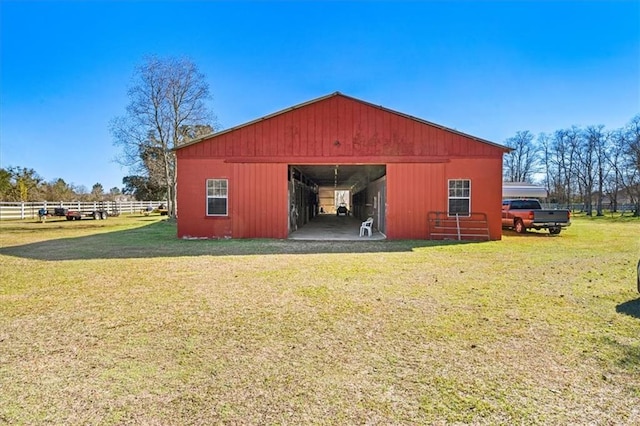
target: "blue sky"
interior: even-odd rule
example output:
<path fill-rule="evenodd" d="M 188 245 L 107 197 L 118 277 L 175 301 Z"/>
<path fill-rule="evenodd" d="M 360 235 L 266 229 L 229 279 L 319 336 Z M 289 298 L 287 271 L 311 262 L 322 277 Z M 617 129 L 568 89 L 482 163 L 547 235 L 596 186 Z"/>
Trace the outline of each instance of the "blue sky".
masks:
<path fill-rule="evenodd" d="M 484 1 L 338 2 L 286 1 L 274 2 L 208 1 L 186 2 L 162 1 L 0 1 L 0 167 L 17 166 L 33 168 L 47 181 L 57 178 L 90 188 L 97 181 L 106 188 L 121 187 L 128 170 L 113 161 L 119 152 L 108 129 L 109 120 L 124 113 L 128 100 L 126 94 L 134 68 L 147 55 L 190 57 L 204 73 L 213 96 L 209 106 L 225 129 L 336 91 L 499 143 L 523 129 L 537 134 L 568 127 L 602 124 L 611 129 L 621 127 L 640 111 L 640 1 Z"/>

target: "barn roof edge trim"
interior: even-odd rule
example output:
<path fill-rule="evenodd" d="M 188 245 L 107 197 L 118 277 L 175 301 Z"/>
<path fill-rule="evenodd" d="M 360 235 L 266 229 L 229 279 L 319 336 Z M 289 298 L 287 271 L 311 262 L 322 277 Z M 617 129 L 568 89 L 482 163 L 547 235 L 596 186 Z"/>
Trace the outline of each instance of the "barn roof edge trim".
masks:
<path fill-rule="evenodd" d="M 463 136 L 479 142 L 491 145 L 499 148 L 503 150 L 507 153 L 514 150 L 509 147 L 481 138 L 453 129 L 410 115 L 378 105 L 353 97 L 344 94 L 338 91 L 323 96 L 295 105 L 230 128 L 221 131 L 208 134 L 192 140 L 172 149 L 175 151 L 194 145 L 208 139 L 214 138 L 260 122 L 283 114 L 333 97 L 339 96 L 359 102 L 380 110 L 397 115 L 449 132 Z"/>

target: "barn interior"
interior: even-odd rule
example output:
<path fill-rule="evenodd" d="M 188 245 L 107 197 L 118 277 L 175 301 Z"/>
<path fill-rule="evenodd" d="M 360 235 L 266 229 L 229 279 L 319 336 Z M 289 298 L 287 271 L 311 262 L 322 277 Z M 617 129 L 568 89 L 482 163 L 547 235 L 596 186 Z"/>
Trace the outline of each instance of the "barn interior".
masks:
<path fill-rule="evenodd" d="M 360 223 L 368 217 L 374 217 L 374 233 L 376 238 L 384 237 L 384 211 L 386 192 L 386 166 L 382 164 L 340 164 L 336 165 L 289 165 L 290 239 L 358 239 Z M 345 207 L 348 211 L 347 215 L 342 214 Z"/>

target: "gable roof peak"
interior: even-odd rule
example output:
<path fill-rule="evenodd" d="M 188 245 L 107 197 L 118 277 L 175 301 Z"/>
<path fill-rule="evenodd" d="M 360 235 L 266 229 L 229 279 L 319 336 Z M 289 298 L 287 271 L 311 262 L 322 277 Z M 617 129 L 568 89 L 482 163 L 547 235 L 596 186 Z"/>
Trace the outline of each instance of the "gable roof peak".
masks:
<path fill-rule="evenodd" d="M 275 112 L 236 126 L 195 139 L 173 149 L 176 150 L 198 143 L 204 140 L 237 130 L 251 125 L 280 115 L 294 110 L 338 96 L 393 114 L 434 127 L 438 128 L 442 130 L 460 135 L 482 143 L 488 144 L 502 149 L 506 152 L 511 152 L 512 149 L 503 145 L 484 139 L 444 126 L 407 114 L 362 100 L 345 94 L 339 91 L 333 93 L 309 100 Z"/>

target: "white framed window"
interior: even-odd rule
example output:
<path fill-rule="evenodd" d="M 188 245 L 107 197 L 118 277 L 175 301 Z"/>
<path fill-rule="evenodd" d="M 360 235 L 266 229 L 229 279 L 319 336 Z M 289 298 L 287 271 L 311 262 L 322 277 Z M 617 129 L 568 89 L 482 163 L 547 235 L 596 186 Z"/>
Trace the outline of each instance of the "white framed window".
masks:
<path fill-rule="evenodd" d="M 470 179 L 453 179 L 448 181 L 448 215 L 451 216 L 458 214 L 462 216 L 470 216 L 470 185 Z"/>
<path fill-rule="evenodd" d="M 207 216 L 228 216 L 228 179 L 208 179 L 206 183 L 207 189 Z"/>

